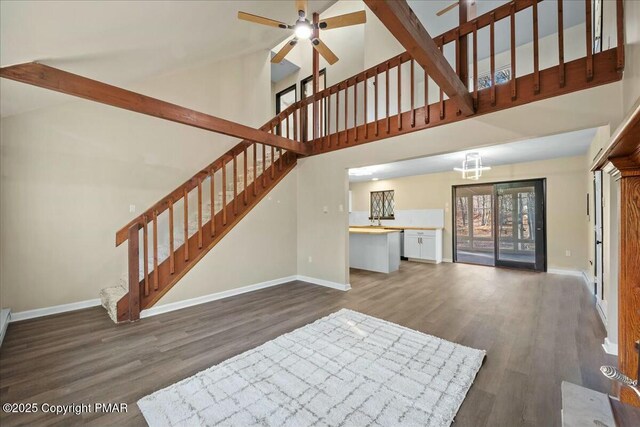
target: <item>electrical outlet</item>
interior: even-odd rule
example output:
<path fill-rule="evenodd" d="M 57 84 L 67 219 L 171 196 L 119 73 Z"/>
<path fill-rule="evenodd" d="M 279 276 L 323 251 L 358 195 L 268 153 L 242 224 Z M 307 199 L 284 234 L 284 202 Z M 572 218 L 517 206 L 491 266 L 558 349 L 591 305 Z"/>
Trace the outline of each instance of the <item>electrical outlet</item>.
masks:
<path fill-rule="evenodd" d="M 324 214 L 328 213 L 328 208 L 327 206 L 323 206 L 323 213 L 326 213 Z"/>
<path fill-rule="evenodd" d="M 131 213 L 135 213 L 136 210 L 136 206 L 132 204 L 129 207 L 129 212 Z"/>
<path fill-rule="evenodd" d="M 566 250 L 565 252 L 565 256 L 568 257 L 572 256 L 571 255 L 571 251 L 570 250 Z"/>
<path fill-rule="evenodd" d="M 308 258 L 308 262 L 311 263 L 312 263 L 312 258 L 310 255 Z"/>
<path fill-rule="evenodd" d="M 341 203 L 338 207 L 339 212 L 344 212 L 344 207 Z"/>

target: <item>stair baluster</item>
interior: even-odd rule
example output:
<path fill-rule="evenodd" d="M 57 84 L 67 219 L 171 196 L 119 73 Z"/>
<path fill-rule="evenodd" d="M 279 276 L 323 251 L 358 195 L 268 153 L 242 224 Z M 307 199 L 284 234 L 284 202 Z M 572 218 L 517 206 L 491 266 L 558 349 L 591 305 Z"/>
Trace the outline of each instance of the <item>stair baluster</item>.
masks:
<path fill-rule="evenodd" d="M 225 164 L 226 158 L 223 157 L 222 162 L 222 188 L 221 186 L 222 194 L 222 210 L 223 226 L 226 226 L 227 222 L 227 189 L 226 162 Z"/>
<path fill-rule="evenodd" d="M 170 274 L 174 274 L 175 271 L 174 234 L 174 212 L 173 201 L 169 198 L 169 244 Z"/>
<path fill-rule="evenodd" d="M 216 199 L 215 194 L 215 168 L 211 166 L 210 173 L 210 202 L 211 218 L 210 229 L 211 233 L 211 237 L 215 236 L 216 229 L 215 224 L 215 211 L 216 213 L 215 204 Z"/>
<path fill-rule="evenodd" d="M 185 262 L 189 260 L 189 247 L 188 240 L 189 236 L 188 223 L 188 191 L 185 187 L 184 192 L 183 200 L 184 208 L 184 218 L 183 222 L 184 228 L 184 260 Z"/>
<path fill-rule="evenodd" d="M 248 201 L 247 189 L 248 173 L 248 161 L 247 157 L 248 151 L 246 145 L 243 150 L 243 164 L 244 168 L 243 175 L 243 197 L 244 205 L 247 205 Z"/>
<path fill-rule="evenodd" d="M 235 216 L 237 213 L 237 192 L 238 188 L 237 184 L 238 178 L 237 157 L 238 156 L 234 156 L 233 159 L 233 211 Z"/>
<path fill-rule="evenodd" d="M 201 249 L 203 245 L 203 220 L 202 197 L 202 181 L 199 177 L 198 182 L 197 190 L 198 200 L 198 248 Z"/>
<path fill-rule="evenodd" d="M 154 290 L 158 291 L 158 281 L 159 277 L 158 272 L 158 230 L 157 226 L 158 218 L 157 212 L 155 209 L 153 212 L 153 262 L 154 267 L 153 274 L 153 286 Z"/>
<path fill-rule="evenodd" d="M 143 217 L 143 261 L 144 283 L 144 295 L 147 296 L 149 295 L 149 287 L 148 256 L 148 220 L 146 214 Z"/>

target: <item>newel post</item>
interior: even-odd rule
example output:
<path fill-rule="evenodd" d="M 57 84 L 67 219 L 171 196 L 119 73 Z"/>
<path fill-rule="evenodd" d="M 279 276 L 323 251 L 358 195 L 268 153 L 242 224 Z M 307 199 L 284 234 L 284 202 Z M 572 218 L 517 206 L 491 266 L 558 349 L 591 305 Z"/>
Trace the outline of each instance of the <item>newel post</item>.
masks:
<path fill-rule="evenodd" d="M 129 293 L 129 321 L 135 321 L 140 319 L 140 292 L 139 269 L 139 224 L 136 223 L 129 228 L 128 233 L 128 271 Z"/>

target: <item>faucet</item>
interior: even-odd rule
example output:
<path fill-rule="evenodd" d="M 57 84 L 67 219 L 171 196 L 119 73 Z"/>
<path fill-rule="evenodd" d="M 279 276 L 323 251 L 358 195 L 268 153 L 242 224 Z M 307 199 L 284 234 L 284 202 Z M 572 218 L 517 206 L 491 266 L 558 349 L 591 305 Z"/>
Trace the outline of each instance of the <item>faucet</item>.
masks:
<path fill-rule="evenodd" d="M 380 213 L 378 211 L 377 216 L 377 226 L 382 226 L 381 221 Z M 376 224 L 375 223 L 376 218 L 375 213 L 372 217 L 372 225 Z"/>

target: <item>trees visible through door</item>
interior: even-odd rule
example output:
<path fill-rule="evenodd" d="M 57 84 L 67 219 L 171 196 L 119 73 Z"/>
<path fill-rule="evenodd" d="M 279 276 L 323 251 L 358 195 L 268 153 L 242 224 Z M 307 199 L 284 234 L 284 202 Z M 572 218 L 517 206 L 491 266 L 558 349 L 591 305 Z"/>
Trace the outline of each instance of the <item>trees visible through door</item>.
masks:
<path fill-rule="evenodd" d="M 512 182 L 483 185 L 458 186 L 454 188 L 455 224 L 455 261 L 492 265 L 499 265 L 537 269 L 544 269 L 545 259 L 543 216 L 538 217 L 543 210 L 543 200 L 544 194 L 542 179 L 524 182 Z"/>
<path fill-rule="evenodd" d="M 464 262 L 469 262 L 493 265 L 493 255 L 494 249 L 493 236 L 492 186 L 473 186 L 458 190 L 456 194 L 456 246 L 458 259 Z"/>

